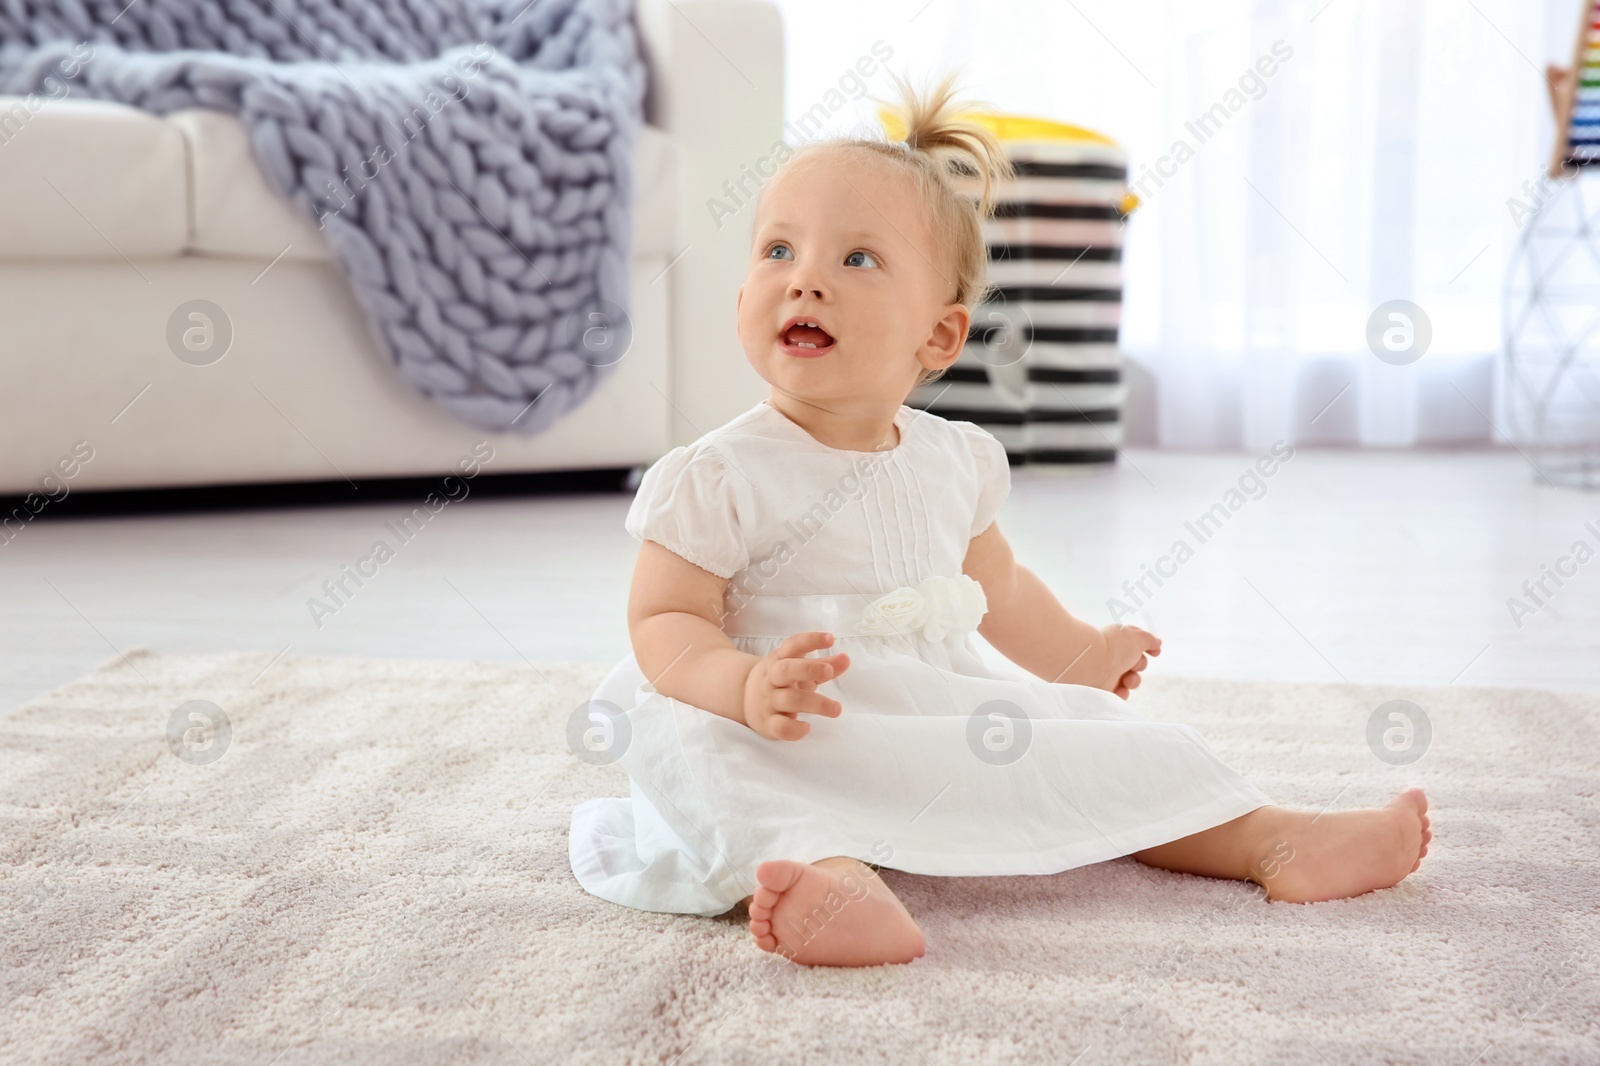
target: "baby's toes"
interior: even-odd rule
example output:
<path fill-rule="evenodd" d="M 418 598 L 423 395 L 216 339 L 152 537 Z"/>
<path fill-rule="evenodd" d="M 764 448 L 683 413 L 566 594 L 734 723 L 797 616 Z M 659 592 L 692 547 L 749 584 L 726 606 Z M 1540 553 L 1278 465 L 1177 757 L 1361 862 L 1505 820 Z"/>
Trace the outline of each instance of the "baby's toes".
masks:
<path fill-rule="evenodd" d="M 756 920 L 770 921 L 775 904 L 779 898 L 777 894 L 759 887 L 752 895 L 747 909 L 753 924 Z"/>
<path fill-rule="evenodd" d="M 762 950 L 770 952 L 776 950 L 779 943 L 772 933 L 770 921 L 752 918 L 749 924 L 751 935 Z"/>

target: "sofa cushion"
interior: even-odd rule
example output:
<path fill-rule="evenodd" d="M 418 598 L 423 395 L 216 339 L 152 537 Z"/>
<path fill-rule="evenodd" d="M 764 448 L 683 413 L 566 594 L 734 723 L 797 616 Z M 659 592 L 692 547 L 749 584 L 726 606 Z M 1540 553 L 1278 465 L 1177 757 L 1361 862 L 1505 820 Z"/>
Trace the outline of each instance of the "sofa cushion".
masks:
<path fill-rule="evenodd" d="M 186 144 L 180 129 L 168 120 L 118 104 L 79 98 L 32 97 L 0 96 L 0 204 L 0 257 L 11 259 L 122 259 L 161 258 L 182 254 L 188 239 Z"/>
<path fill-rule="evenodd" d="M 325 261 L 332 257 L 315 220 L 269 187 L 253 157 L 245 127 L 232 115 L 216 110 L 192 109 L 173 113 L 169 120 L 182 132 L 191 152 L 191 234 L 188 247 L 194 254 L 249 258 L 262 257 Z"/>
<path fill-rule="evenodd" d="M 190 247 L 198 254 L 272 259 L 282 254 L 285 259 L 328 260 L 331 255 L 314 218 L 270 188 L 255 161 L 245 127 L 233 116 L 217 111 L 194 109 L 174 113 L 170 120 L 182 131 L 191 149 L 193 192 L 193 234 Z M 635 164 L 637 196 L 633 213 L 634 255 L 674 253 L 670 248 L 675 210 L 672 177 L 675 172 L 670 138 L 657 128 L 642 127 L 636 147 Z"/>
<path fill-rule="evenodd" d="M 162 118 L 121 104 L 83 99 L 0 97 L 0 203 L 0 260 L 162 258 L 186 253 L 269 260 L 277 258 L 326 261 L 332 256 L 314 219 L 271 189 L 256 165 L 244 126 L 234 117 L 220 111 L 190 109 Z M 677 254 L 672 242 L 676 217 L 674 144 L 661 129 L 644 126 L 636 144 L 632 255 Z"/>

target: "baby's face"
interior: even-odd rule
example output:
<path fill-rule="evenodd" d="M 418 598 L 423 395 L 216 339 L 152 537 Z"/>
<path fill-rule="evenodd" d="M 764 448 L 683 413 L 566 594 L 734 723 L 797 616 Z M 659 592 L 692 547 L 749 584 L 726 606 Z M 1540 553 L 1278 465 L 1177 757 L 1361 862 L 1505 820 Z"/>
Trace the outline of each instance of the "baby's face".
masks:
<path fill-rule="evenodd" d="M 953 363 L 966 334 L 967 310 L 952 302 L 955 287 L 912 181 L 891 163 L 825 149 L 797 159 L 764 189 L 757 209 L 747 278 L 739 293 L 737 333 L 754 370 L 775 389 L 818 403 L 865 398 L 902 402 L 923 370 Z"/>

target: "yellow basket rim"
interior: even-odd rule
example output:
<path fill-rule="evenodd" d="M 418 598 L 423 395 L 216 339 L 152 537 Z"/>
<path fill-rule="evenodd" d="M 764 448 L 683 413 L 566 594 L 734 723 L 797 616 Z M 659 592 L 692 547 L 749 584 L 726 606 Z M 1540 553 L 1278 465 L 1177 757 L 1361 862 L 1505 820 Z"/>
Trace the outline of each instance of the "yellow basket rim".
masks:
<path fill-rule="evenodd" d="M 979 125 L 987 129 L 1004 143 L 1033 142 L 1058 142 L 1095 144 L 1114 148 L 1120 146 L 1115 140 L 1099 132 L 1075 125 L 1033 116 L 981 111 L 965 111 L 958 114 L 958 119 Z M 890 109 L 881 107 L 878 112 L 880 122 L 888 136 L 897 140 L 904 137 L 905 127 L 897 114 Z"/>

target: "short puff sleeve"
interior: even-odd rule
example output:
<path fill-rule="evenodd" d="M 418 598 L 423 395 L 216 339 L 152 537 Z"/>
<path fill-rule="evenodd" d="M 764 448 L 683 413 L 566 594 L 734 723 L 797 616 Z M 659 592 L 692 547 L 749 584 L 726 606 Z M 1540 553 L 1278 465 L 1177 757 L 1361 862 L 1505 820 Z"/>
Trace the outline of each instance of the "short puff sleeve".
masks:
<path fill-rule="evenodd" d="M 979 478 L 976 509 L 970 536 L 975 537 L 984 532 L 995 519 L 1002 504 L 1009 495 L 1011 480 L 1009 461 L 1003 444 L 987 431 L 972 422 L 959 421 L 951 423 L 961 429 L 976 462 Z"/>
<path fill-rule="evenodd" d="M 647 469 L 625 519 L 625 529 L 637 539 L 654 541 L 697 566 L 727 580 L 748 565 L 749 559 L 738 516 L 729 470 L 716 451 L 698 442 L 671 450 Z"/>

